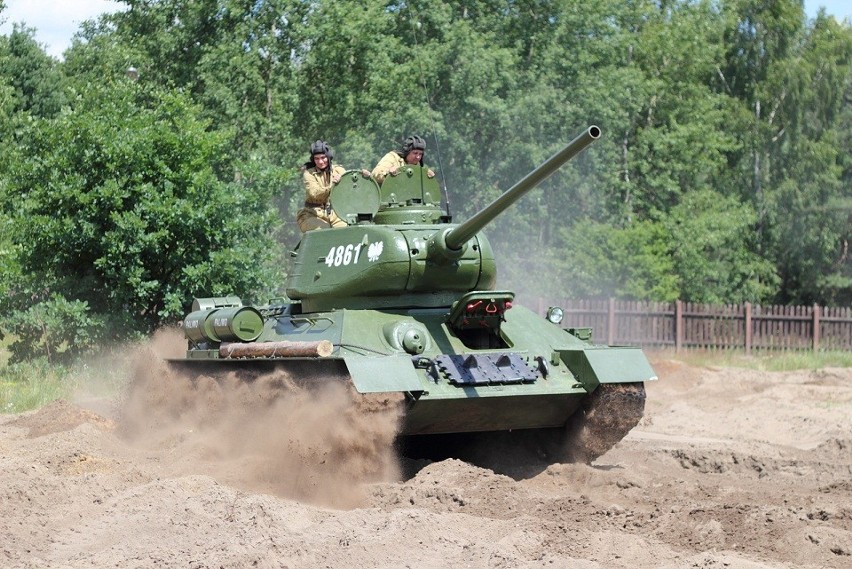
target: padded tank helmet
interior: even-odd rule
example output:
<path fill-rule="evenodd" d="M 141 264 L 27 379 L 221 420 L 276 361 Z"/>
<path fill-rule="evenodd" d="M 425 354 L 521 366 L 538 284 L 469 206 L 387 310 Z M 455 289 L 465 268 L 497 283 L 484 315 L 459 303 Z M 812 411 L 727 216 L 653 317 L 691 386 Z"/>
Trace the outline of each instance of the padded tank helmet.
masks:
<path fill-rule="evenodd" d="M 425 140 L 421 137 L 417 135 L 413 135 L 406 138 L 403 143 L 401 150 L 401 155 L 404 157 L 408 155 L 412 150 L 420 150 L 425 152 L 426 148 L 426 144 Z"/>
<path fill-rule="evenodd" d="M 315 167 L 314 156 L 317 154 L 324 154 L 328 159 L 328 165 L 326 170 L 331 170 L 331 165 L 334 155 L 333 149 L 323 140 L 317 140 L 311 144 L 309 160 L 305 163 L 304 168 L 310 168 Z"/>
<path fill-rule="evenodd" d="M 316 154 L 324 154 L 331 160 L 333 157 L 333 150 L 325 141 L 321 140 L 317 140 L 311 144 L 310 148 L 310 152 L 311 158 Z"/>

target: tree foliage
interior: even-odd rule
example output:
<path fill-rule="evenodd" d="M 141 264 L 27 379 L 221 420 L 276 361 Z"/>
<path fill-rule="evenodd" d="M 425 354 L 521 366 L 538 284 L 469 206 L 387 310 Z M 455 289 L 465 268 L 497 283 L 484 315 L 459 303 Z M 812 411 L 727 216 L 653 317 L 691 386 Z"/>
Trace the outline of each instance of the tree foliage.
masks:
<path fill-rule="evenodd" d="M 28 280 L 16 293 L 23 298 L 13 319 L 32 313 L 32 288 L 47 289 L 50 300 L 38 314 L 51 314 L 51 307 L 74 306 L 76 319 L 83 306 L 95 316 L 92 327 L 119 337 L 137 330 L 147 331 L 182 314 L 192 296 L 225 295 L 236 289 L 250 294 L 266 287 L 272 254 L 269 228 L 273 226 L 268 193 L 235 190 L 234 185 L 223 180 L 219 171 L 228 139 L 224 132 L 211 132 L 187 97 L 178 93 L 128 82 L 86 92 L 73 111 L 64 112 L 54 119 L 35 120 L 21 135 L 7 179 L 6 211 L 14 221 L 13 242 L 20 248 L 19 263 Z"/>
<path fill-rule="evenodd" d="M 293 219 L 303 197 L 297 174 L 310 142 L 321 137 L 335 147 L 339 164 L 367 168 L 409 133 L 428 138 L 427 162 L 440 172 L 454 217 L 465 220 L 592 123 L 601 126 L 605 136 L 487 228 L 500 263 L 500 286 L 553 296 L 609 295 L 655 300 L 848 304 L 852 301 L 852 262 L 848 251 L 852 222 L 852 28 L 823 14 L 808 22 L 798 1 L 712 0 L 656 2 L 499 0 L 432 1 L 174 0 L 122 0 L 127 9 L 84 23 L 61 63 L 47 56 L 25 26 L 0 39 L 0 188 L 0 284 L 15 293 L 0 300 L 0 312 L 62 330 L 50 343 L 87 345 L 68 336 L 75 321 L 98 335 L 117 317 L 125 330 L 146 330 L 181 313 L 194 294 L 254 293 L 279 287 L 283 265 L 277 257 L 299 239 Z M 130 66 L 140 74 L 136 84 L 124 76 Z"/>
<path fill-rule="evenodd" d="M 15 24 L 10 36 L 0 37 L 0 83 L 11 90 L 11 110 L 40 117 L 53 116 L 58 112 L 64 101 L 64 93 L 62 88 L 63 78 L 57 62 L 43 51 L 42 47 L 34 39 L 35 30 Z"/>

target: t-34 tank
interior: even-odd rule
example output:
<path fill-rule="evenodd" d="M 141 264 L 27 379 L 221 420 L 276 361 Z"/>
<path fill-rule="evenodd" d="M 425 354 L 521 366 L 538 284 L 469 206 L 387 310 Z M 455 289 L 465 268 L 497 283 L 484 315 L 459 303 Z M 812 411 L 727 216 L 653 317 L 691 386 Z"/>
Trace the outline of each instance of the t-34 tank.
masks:
<path fill-rule="evenodd" d="M 182 324 L 189 343 L 186 357 L 171 364 L 214 375 L 234 371 L 246 378 L 281 367 L 302 384 L 347 381 L 359 395 L 389 393 L 406 401 L 401 433 L 406 436 L 522 430 L 535 438 L 540 433 L 550 460 L 592 461 L 622 439 L 642 417 L 645 397 L 644 382 L 657 377 L 640 349 L 592 344 L 590 329 L 561 328 L 559 310 L 550 310 L 546 318 L 514 303 L 514 292 L 495 289 L 496 261 L 482 229 L 493 219 L 601 135 L 598 127 L 592 126 L 465 223 L 452 225 L 441 207 L 439 186 L 420 166 L 406 166 L 397 177 L 388 177 L 382 186 L 356 172 L 348 172 L 331 194 L 332 206 L 348 227 L 307 232 L 294 253 L 294 266 L 286 287 L 288 300 L 257 307 L 243 306 L 238 297 L 198 299 Z M 561 444 L 553 444 L 556 432 Z"/>

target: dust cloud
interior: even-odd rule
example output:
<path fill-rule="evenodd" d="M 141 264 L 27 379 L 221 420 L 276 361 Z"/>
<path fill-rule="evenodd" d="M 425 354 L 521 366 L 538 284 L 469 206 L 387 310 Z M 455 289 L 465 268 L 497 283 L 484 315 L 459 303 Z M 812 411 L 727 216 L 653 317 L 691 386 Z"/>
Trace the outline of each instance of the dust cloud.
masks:
<path fill-rule="evenodd" d="M 235 487 L 287 497 L 324 506 L 347 508 L 363 503 L 365 484 L 398 480 L 400 473 L 393 446 L 402 416 L 402 401 L 385 394 L 366 396 L 356 393 L 348 381 L 332 377 L 324 378 L 307 387 L 296 383 L 285 371 L 276 371 L 247 380 L 236 372 L 220 373 L 217 378 L 174 370 L 165 359 L 182 355 L 185 343 L 179 331 L 165 330 L 154 336 L 149 344 L 140 348 L 134 360 L 131 380 L 119 411 L 117 433 L 132 446 L 163 454 L 162 467 L 172 475 L 206 474 Z"/>

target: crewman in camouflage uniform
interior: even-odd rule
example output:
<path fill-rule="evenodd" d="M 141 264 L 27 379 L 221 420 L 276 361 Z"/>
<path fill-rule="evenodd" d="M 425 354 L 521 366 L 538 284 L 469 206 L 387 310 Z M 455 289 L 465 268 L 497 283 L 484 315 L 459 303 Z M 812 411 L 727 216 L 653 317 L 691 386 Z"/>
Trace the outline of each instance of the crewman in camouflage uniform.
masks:
<path fill-rule="evenodd" d="M 298 211 L 296 219 L 301 231 L 305 232 L 315 229 L 334 227 L 344 227 L 348 224 L 331 209 L 329 198 L 332 189 L 340 180 L 346 169 L 341 166 L 332 164 L 333 150 L 323 140 L 316 140 L 310 147 L 310 160 L 304 164 L 303 179 L 306 193 L 306 197 L 303 208 Z M 360 172 L 368 178 L 370 173 L 365 169 Z"/>
<path fill-rule="evenodd" d="M 421 136 L 413 135 L 408 137 L 404 140 L 400 150 L 388 152 L 378 163 L 372 171 L 372 176 L 380 185 L 388 175 L 392 176 L 396 176 L 406 164 L 423 166 L 423 158 L 425 153 L 426 145 L 425 141 Z M 430 168 L 426 175 L 430 178 L 434 177 L 435 173 Z"/>

